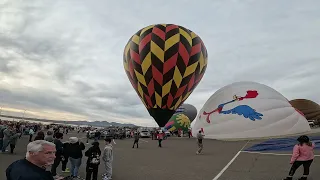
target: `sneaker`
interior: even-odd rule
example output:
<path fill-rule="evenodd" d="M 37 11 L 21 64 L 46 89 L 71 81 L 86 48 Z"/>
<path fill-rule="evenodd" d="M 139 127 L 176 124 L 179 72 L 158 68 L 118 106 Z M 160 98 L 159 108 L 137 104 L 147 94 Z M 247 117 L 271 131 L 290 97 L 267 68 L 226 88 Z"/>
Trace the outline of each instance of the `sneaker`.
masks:
<path fill-rule="evenodd" d="M 69 173 L 70 172 L 69 168 L 64 169 L 66 170 L 62 170 L 63 173 Z"/>

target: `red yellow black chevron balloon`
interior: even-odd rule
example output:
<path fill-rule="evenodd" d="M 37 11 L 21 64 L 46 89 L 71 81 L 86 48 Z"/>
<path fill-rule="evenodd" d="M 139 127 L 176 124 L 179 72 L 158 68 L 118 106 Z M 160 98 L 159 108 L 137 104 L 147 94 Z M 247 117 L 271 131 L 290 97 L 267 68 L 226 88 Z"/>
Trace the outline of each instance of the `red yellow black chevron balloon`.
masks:
<path fill-rule="evenodd" d="M 190 30 L 174 24 L 158 24 L 148 26 L 140 30 L 132 36 L 125 47 L 123 59 L 124 59 L 124 68 L 131 83 L 150 114 L 156 121 L 161 128 L 165 125 L 174 113 L 177 108 L 186 100 L 201 80 L 205 72 L 207 65 L 207 59 L 208 55 L 205 45 L 199 36 Z"/>

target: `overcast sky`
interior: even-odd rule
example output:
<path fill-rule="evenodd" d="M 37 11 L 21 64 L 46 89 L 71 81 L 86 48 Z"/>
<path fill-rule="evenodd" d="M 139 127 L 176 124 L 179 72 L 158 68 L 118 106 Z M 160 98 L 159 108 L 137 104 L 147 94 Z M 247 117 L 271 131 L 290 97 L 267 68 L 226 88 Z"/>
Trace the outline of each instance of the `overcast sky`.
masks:
<path fill-rule="evenodd" d="M 205 76 L 187 101 L 200 109 L 205 102 L 217 89 L 236 81 L 256 81 L 272 87 L 289 99 L 306 98 L 320 103 L 320 18 L 320 0 L 299 1 L 301 0 L 203 0 L 199 1 L 189 0 L 162 1 L 142 0 L 130 1 L 112 0 L 0 0 L 0 104 L 6 114 L 19 115 L 26 109 L 26 116 L 68 120 L 101 120 L 132 123 L 151 126 L 155 124 L 130 84 L 124 71 L 122 55 L 124 47 L 131 35 L 145 26 L 158 23 L 172 23 L 184 26 L 199 34 L 208 49 L 209 60 Z"/>

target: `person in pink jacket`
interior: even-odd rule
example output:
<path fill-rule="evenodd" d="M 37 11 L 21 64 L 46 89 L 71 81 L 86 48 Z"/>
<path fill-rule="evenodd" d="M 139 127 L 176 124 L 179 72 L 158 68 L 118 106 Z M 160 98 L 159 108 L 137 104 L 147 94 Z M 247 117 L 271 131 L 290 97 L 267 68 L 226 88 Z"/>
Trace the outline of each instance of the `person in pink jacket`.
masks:
<path fill-rule="evenodd" d="M 291 156 L 290 164 L 292 164 L 289 174 L 284 180 L 292 180 L 293 176 L 294 175 L 296 170 L 302 165 L 303 165 L 304 171 L 303 176 L 298 180 L 307 180 L 308 174 L 309 176 L 310 167 L 313 161 L 314 157 L 314 153 L 313 151 L 315 147 L 315 144 L 311 142 L 308 136 L 302 135 L 304 136 L 300 136 L 297 140 L 299 142 L 298 144 L 294 146 L 293 151 L 292 158 Z"/>

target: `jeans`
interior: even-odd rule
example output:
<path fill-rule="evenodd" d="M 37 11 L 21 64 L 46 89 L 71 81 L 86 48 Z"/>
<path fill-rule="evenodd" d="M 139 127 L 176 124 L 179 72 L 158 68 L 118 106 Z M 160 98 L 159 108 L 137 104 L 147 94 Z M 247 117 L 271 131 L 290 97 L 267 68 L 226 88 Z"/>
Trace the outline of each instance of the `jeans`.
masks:
<path fill-rule="evenodd" d="M 65 156 L 63 161 L 62 162 L 62 171 L 65 171 L 67 166 L 68 160 L 69 158 Z"/>
<path fill-rule="evenodd" d="M 33 135 L 31 133 L 29 136 L 29 142 L 32 142 L 32 139 Z"/>
<path fill-rule="evenodd" d="M 2 150 L 3 144 L 3 139 L 0 139 L 0 150 Z"/>
<path fill-rule="evenodd" d="M 3 142 L 2 148 L 2 152 L 5 152 L 7 147 L 9 144 L 9 140 L 8 139 L 4 139 Z"/>
<path fill-rule="evenodd" d="M 10 152 L 12 155 L 15 148 L 15 144 L 10 144 Z"/>
<path fill-rule="evenodd" d="M 72 158 L 70 157 L 69 159 L 71 164 L 71 168 L 70 172 L 71 170 L 71 175 L 74 176 L 78 176 L 78 172 L 81 165 L 81 158 L 75 159 L 76 158 Z"/>
<path fill-rule="evenodd" d="M 162 147 L 162 143 L 161 145 L 162 139 L 158 139 L 158 147 Z"/>
<path fill-rule="evenodd" d="M 134 148 L 136 143 L 137 147 L 138 148 L 139 143 L 138 145 L 139 140 L 135 140 L 133 145 L 132 148 Z"/>
<path fill-rule="evenodd" d="M 203 144 L 198 142 L 198 148 L 197 152 L 200 153 L 201 153 L 201 152 L 203 149 Z"/>

